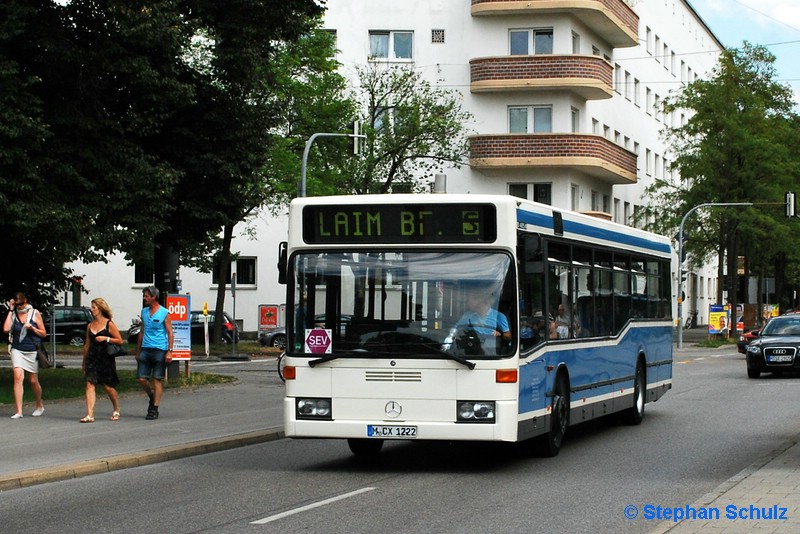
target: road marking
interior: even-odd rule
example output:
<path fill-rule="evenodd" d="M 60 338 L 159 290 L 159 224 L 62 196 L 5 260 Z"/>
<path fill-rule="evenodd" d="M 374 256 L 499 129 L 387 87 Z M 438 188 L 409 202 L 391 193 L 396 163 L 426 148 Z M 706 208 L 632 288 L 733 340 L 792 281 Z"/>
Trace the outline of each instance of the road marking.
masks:
<path fill-rule="evenodd" d="M 250 523 L 251 524 L 264 524 L 296 514 L 332 503 L 341 500 L 345 499 L 364 493 L 377 489 L 373 487 L 367 487 L 335 497 L 330 498 L 322 501 L 304 506 L 264 518 Z"/>

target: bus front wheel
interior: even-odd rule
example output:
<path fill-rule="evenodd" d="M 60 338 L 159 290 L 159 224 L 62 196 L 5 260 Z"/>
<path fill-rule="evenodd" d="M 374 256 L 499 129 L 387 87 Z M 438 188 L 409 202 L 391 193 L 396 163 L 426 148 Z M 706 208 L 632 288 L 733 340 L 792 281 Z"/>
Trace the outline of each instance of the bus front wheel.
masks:
<path fill-rule="evenodd" d="M 348 445 L 352 453 L 357 456 L 376 456 L 381 450 L 383 446 L 384 440 L 380 439 L 364 439 L 348 438 Z"/>
<path fill-rule="evenodd" d="M 569 424 L 569 387 L 566 377 L 561 373 L 557 378 L 554 386 L 551 404 L 550 427 L 548 433 L 543 436 L 539 448 L 540 453 L 544 456 L 551 457 L 558 455 L 562 445 L 567 428 Z"/>

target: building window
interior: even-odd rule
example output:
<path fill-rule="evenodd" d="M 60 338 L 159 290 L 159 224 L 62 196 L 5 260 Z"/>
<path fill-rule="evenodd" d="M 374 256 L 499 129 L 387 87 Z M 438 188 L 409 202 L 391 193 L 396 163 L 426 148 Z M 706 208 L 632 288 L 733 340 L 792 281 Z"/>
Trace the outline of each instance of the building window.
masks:
<path fill-rule="evenodd" d="M 580 54 L 580 35 L 573 31 L 572 34 L 572 53 L 575 54 Z"/>
<path fill-rule="evenodd" d="M 621 68 L 619 64 L 615 63 L 614 66 L 614 89 L 618 94 L 622 94 L 622 72 Z"/>
<path fill-rule="evenodd" d="M 596 56 L 600 56 L 601 54 L 600 50 L 598 47 L 594 46 L 592 46 L 592 55 Z"/>
<path fill-rule="evenodd" d="M 659 36 L 655 36 L 655 38 L 654 57 L 656 61 L 660 61 L 659 50 L 660 52 L 661 46 L 661 41 Z"/>
<path fill-rule="evenodd" d="M 601 206 L 600 201 L 601 197 L 599 193 L 599 192 L 592 190 L 591 193 L 591 210 L 594 211 L 600 211 Z"/>
<path fill-rule="evenodd" d="M 405 31 L 369 31 L 370 45 L 370 59 L 402 59 L 404 60 L 413 58 L 413 33 Z"/>
<path fill-rule="evenodd" d="M 235 269 L 236 275 L 236 282 L 237 286 L 245 285 L 254 286 L 256 285 L 256 258 L 251 258 L 241 257 L 236 260 L 236 265 Z M 215 267 L 212 273 L 212 284 L 219 284 L 219 271 L 218 267 Z M 231 273 L 229 270 L 226 280 L 226 284 L 230 286 L 231 280 Z"/>
<path fill-rule="evenodd" d="M 611 199 L 609 195 L 603 195 L 602 199 L 603 205 L 602 203 L 603 212 L 606 213 L 611 213 Z"/>
<path fill-rule="evenodd" d="M 134 283 L 137 284 L 151 285 L 155 282 L 154 275 L 154 269 L 152 265 L 146 264 L 134 264 Z"/>
<path fill-rule="evenodd" d="M 624 75 L 625 79 L 625 95 L 626 99 L 631 100 L 631 94 L 633 87 L 632 83 L 631 82 L 631 75 L 627 70 Z"/>
<path fill-rule="evenodd" d="M 551 27 L 548 29 L 528 29 L 510 30 L 509 34 L 510 42 L 510 55 L 517 55 L 546 54 L 553 54 L 553 31 Z"/>
<path fill-rule="evenodd" d="M 517 183 L 515 184 L 508 184 L 509 195 L 538 202 L 544 204 L 551 205 L 551 184 L 547 183 L 533 183 L 529 184 L 525 183 Z"/>
<path fill-rule="evenodd" d="M 647 27 L 646 28 L 646 50 L 648 54 L 652 55 L 652 32 L 651 28 Z"/>
<path fill-rule="evenodd" d="M 635 78 L 634 81 L 634 87 L 633 91 L 634 103 L 636 106 L 640 106 L 640 82 L 639 80 Z"/>
<path fill-rule="evenodd" d="M 647 113 L 650 114 L 652 113 L 652 107 L 653 97 L 652 92 L 650 88 L 646 88 L 646 108 L 645 108 Z"/>
<path fill-rule="evenodd" d="M 646 149 L 645 158 L 645 171 L 648 176 L 652 174 L 651 151 L 650 149 Z"/>
<path fill-rule="evenodd" d="M 571 123 L 572 133 L 576 133 L 580 132 L 580 113 L 579 109 L 573 107 L 571 110 Z"/>
<path fill-rule="evenodd" d="M 579 187 L 576 185 L 571 185 L 571 210 L 577 211 L 579 206 Z"/>
<path fill-rule="evenodd" d="M 600 135 L 601 131 L 600 130 L 600 124 L 598 120 L 593 118 L 592 121 L 592 133 L 597 134 L 595 135 Z"/>
<path fill-rule="evenodd" d="M 509 133 L 527 133 L 531 132 L 538 133 L 548 133 L 552 131 L 552 106 L 527 106 L 523 107 L 509 107 Z"/>

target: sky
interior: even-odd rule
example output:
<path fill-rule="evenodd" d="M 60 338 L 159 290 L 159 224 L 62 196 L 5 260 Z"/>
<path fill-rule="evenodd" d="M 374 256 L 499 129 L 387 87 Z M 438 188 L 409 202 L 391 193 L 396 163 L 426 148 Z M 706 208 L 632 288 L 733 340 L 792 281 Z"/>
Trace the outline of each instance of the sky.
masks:
<path fill-rule="evenodd" d="M 689 0 L 689 2 L 722 44 L 729 48 L 741 46 L 743 41 L 763 45 L 776 56 L 775 66 L 778 74 L 778 81 L 791 85 L 794 90 L 796 109 L 800 109 L 800 45 L 800 0 Z"/>

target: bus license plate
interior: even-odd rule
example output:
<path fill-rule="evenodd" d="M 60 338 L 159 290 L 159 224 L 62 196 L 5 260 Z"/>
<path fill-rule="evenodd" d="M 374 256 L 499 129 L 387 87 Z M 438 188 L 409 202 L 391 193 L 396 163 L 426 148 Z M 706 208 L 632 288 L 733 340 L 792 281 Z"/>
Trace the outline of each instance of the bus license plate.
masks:
<path fill-rule="evenodd" d="M 794 359 L 792 355 L 774 355 L 768 357 L 768 361 L 774 363 L 786 362 L 790 362 Z"/>
<path fill-rule="evenodd" d="M 417 426 L 397 426 L 375 425 L 367 425 L 367 436 L 373 438 L 389 439 L 394 438 L 404 439 L 415 438 L 417 435 Z"/>

